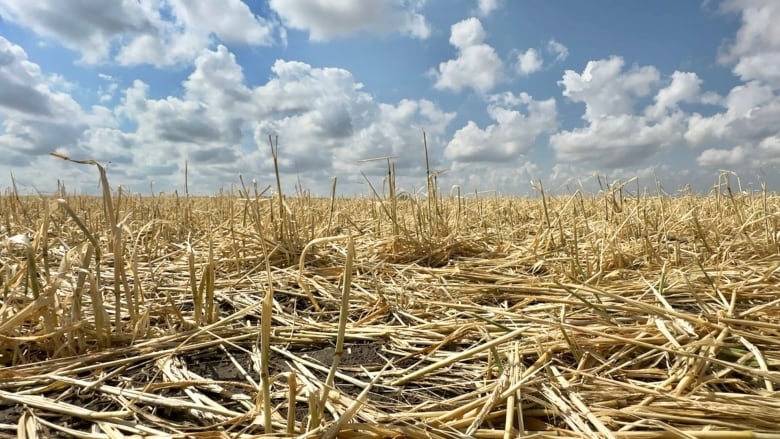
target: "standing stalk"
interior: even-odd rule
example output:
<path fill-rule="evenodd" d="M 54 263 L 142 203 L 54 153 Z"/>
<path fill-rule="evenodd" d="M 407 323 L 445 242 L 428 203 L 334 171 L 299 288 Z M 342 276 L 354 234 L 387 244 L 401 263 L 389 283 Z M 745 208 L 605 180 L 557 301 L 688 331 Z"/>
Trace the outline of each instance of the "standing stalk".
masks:
<path fill-rule="evenodd" d="M 312 428 L 317 428 L 320 423 L 328 397 L 330 391 L 334 386 L 335 376 L 343 355 L 346 327 L 349 311 L 349 301 L 351 285 L 353 259 L 355 251 L 353 238 L 349 237 L 347 254 L 343 277 L 341 307 L 339 317 L 337 339 L 332 365 L 323 388 L 320 402 L 318 406 L 317 417 L 312 424 Z"/>
<path fill-rule="evenodd" d="M 263 406 L 263 423 L 266 434 L 272 433 L 272 420 L 269 365 L 270 361 L 271 328 L 271 324 L 273 305 L 273 293 L 274 293 L 272 272 L 269 260 L 269 255 L 264 241 L 261 239 L 262 246 L 267 275 L 267 290 L 262 304 L 261 321 L 261 379 Z"/>

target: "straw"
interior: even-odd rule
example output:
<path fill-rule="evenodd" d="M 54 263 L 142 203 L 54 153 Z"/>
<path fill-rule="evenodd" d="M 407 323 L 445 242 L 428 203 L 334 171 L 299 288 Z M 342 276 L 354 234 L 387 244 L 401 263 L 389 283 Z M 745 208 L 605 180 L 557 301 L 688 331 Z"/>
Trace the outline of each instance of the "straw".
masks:
<path fill-rule="evenodd" d="M 710 195 L 650 193 L 629 190 L 637 180 L 602 185 L 599 191 L 559 194 L 537 182 L 535 199 L 441 190 L 430 160 L 425 170 L 426 200 L 396 186 L 403 172 L 387 157 L 386 187 L 366 173 L 368 197 L 339 198 L 334 183 L 325 199 L 299 189 L 295 196 L 284 196 L 279 178 L 271 199 L 250 185 L 212 197 L 161 195 L 150 197 L 110 189 L 106 169 L 98 165 L 102 197 L 69 194 L 62 186 L 53 197 L 19 195 L 13 188 L 0 198 L 0 432 L 28 437 L 74 436 L 94 439 L 127 436 L 248 438 L 261 436 L 454 438 L 458 437 L 779 438 L 780 401 L 780 197 L 765 190 L 741 193 L 725 173 Z M 276 139 L 269 139 L 274 162 L 280 153 Z M 97 161 L 61 159 L 95 166 Z"/>

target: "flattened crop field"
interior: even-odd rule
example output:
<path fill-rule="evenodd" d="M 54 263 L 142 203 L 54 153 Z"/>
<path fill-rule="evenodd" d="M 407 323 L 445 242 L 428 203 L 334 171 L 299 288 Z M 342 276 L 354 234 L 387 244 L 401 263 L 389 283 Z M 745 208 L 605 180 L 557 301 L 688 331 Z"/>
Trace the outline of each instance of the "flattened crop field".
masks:
<path fill-rule="evenodd" d="M 580 191 L 529 198 L 441 195 L 431 185 L 428 198 L 400 197 L 394 193 L 355 198 L 264 195 L 254 187 L 215 197 L 163 196 L 145 197 L 107 190 L 103 196 L 20 196 L 10 191 L 0 198 L 0 437 L 194 437 L 495 438 L 538 437 L 689 438 L 780 438 L 780 415 L 780 198 L 764 191 L 744 193 L 722 185 L 707 196 L 635 193 L 617 185 L 589 194 Z"/>

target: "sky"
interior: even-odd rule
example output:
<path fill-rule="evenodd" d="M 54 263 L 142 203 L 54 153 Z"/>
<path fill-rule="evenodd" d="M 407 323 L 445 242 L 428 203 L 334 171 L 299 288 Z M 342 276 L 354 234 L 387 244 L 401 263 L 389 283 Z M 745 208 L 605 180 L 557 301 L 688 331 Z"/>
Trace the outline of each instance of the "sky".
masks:
<path fill-rule="evenodd" d="M 185 168 L 189 193 L 213 194 L 255 182 L 260 189 L 275 182 L 269 137 L 276 140 L 284 193 L 306 190 L 315 195 L 328 195 L 334 176 L 340 195 L 370 194 L 369 181 L 380 191 L 388 162 L 367 159 L 392 156 L 399 188 L 425 194 L 424 130 L 431 169 L 436 171 L 442 190 L 527 195 L 539 180 L 548 190 L 564 192 L 605 182 L 633 181 L 629 187 L 709 190 L 724 169 L 744 188 L 780 190 L 780 21 L 780 0 L 549 1 L 545 0 L 174 0 L 54 1 L 0 0 L 0 189 L 15 185 L 23 193 L 51 193 L 61 181 L 71 193 L 98 193 L 99 182 L 96 168 L 62 161 L 48 155 L 53 151 L 77 159 L 94 159 L 106 166 L 111 184 L 139 194 L 185 191 Z"/>

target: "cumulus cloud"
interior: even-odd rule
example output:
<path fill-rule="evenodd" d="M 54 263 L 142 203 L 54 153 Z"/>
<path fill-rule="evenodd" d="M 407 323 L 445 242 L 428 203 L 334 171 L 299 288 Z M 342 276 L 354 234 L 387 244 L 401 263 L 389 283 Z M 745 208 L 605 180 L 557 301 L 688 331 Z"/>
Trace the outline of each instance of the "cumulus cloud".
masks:
<path fill-rule="evenodd" d="M 695 72 L 674 71 L 668 78 L 663 78 L 654 66 L 633 66 L 627 69 L 621 57 L 612 57 L 605 60 L 590 61 L 581 73 L 567 70 L 559 83 L 563 88 L 563 95 L 574 102 L 585 104 L 584 126 L 556 133 L 550 137 L 550 144 L 559 160 L 572 163 L 587 163 L 594 167 L 611 169 L 636 167 L 658 152 L 687 144 L 693 148 L 708 147 L 698 154 L 697 163 L 703 167 L 731 168 L 746 165 L 761 166 L 760 162 L 750 159 L 758 151 L 767 160 L 775 156 L 771 147 L 758 147 L 772 144 L 768 139 L 777 134 L 776 122 L 780 116 L 780 101 L 777 88 L 761 81 L 753 80 L 735 87 L 724 97 L 702 90 L 703 82 Z M 687 111 L 685 104 L 718 106 L 724 109 L 707 115 Z M 652 102 L 643 108 L 636 108 L 638 103 L 652 97 Z"/>
<path fill-rule="evenodd" d="M 254 126 L 254 140 L 259 145 L 266 145 L 268 135 L 280 136 L 283 151 L 281 165 L 285 170 L 295 172 L 324 171 L 324 175 L 330 171 L 335 149 L 351 138 L 355 131 L 355 124 L 371 122 L 354 120 L 376 106 L 371 97 L 360 89 L 364 86 L 357 82 L 349 71 L 337 68 L 314 68 L 304 62 L 277 60 L 272 67 L 273 78 L 253 91 L 254 101 L 260 103 L 256 109 L 258 122 Z"/>
<path fill-rule="evenodd" d="M 479 19 L 473 17 L 452 25 L 449 43 L 458 49 L 458 54 L 457 58 L 440 63 L 435 84 L 436 89 L 445 89 L 458 92 L 468 87 L 480 93 L 487 93 L 502 79 L 503 63 L 492 46 L 485 43 L 486 33 Z"/>
<path fill-rule="evenodd" d="M 268 134 L 279 134 L 284 152 L 282 166 L 291 171 L 320 172 L 327 176 L 335 170 L 342 172 L 356 172 L 359 159 L 377 156 L 395 156 L 400 173 L 419 167 L 424 163 L 422 154 L 416 154 L 421 145 L 420 134 L 422 128 L 429 132 L 431 144 L 441 144 L 443 133 L 455 114 L 443 112 L 430 101 L 405 99 L 394 105 L 375 101 L 347 70 L 336 68 L 314 68 L 306 63 L 280 60 L 275 63 L 272 69 L 274 76 L 268 83 L 254 90 L 255 102 L 263 103 L 258 106 L 258 122 L 254 127 L 254 137 L 258 145 L 266 145 Z"/>
<path fill-rule="evenodd" d="M 777 132 L 777 121 L 780 117 L 780 97 L 777 90 L 756 81 L 752 81 L 745 84 L 734 87 L 723 100 L 725 111 L 708 116 L 704 116 L 698 113 L 694 113 L 688 122 L 688 127 L 684 138 L 694 146 L 700 146 L 715 142 L 755 144 Z"/>
<path fill-rule="evenodd" d="M 567 69 L 558 84 L 563 87 L 563 95 L 574 102 L 581 102 L 585 104 L 586 108 L 583 118 L 592 121 L 604 116 L 613 115 L 629 114 L 633 112 L 633 106 L 636 98 L 647 96 L 660 79 L 660 74 L 654 66 L 632 67 L 628 72 L 623 72 L 624 62 L 623 57 L 614 56 L 607 59 L 589 61 L 581 74 Z"/>
<path fill-rule="evenodd" d="M 534 48 L 529 48 L 525 51 L 518 54 L 515 63 L 515 71 L 522 76 L 527 76 L 537 72 L 546 67 L 548 68 L 555 63 L 561 62 L 568 57 L 568 48 L 554 39 L 550 39 L 546 47 L 547 54 L 552 57 L 552 61 L 546 62 L 542 54 L 542 50 Z"/>
<path fill-rule="evenodd" d="M 51 119 L 72 114 L 74 110 L 78 109 L 78 105 L 67 93 L 56 91 L 54 87 L 56 80 L 44 77 L 38 65 L 28 60 L 27 53 L 19 46 L 0 36 L 0 114 L 38 119 L 47 118 Z"/>
<path fill-rule="evenodd" d="M 586 127 L 560 132 L 551 136 L 550 143 L 558 159 L 569 162 L 583 162 L 609 168 L 635 166 L 661 149 L 681 143 L 684 126 L 682 114 L 678 113 L 654 123 L 643 116 L 625 114 L 603 117 L 590 122 Z"/>
<path fill-rule="evenodd" d="M 487 16 L 501 7 L 503 3 L 503 0 L 478 0 L 477 5 L 477 9 L 480 16 Z"/>
<path fill-rule="evenodd" d="M 125 90 L 125 97 L 118 111 L 137 126 L 135 133 L 136 141 L 163 146 L 168 146 L 176 150 L 185 150 L 209 148 L 234 145 L 238 142 L 241 135 L 240 128 L 240 117 L 234 115 L 225 117 L 225 112 L 219 110 L 213 111 L 205 102 L 168 96 L 162 99 L 152 99 L 148 97 L 149 86 L 137 79 L 131 87 Z"/>
<path fill-rule="evenodd" d="M 721 49 L 718 60 L 723 64 L 732 66 L 732 72 L 745 82 L 734 87 L 723 97 L 715 96 L 711 93 L 702 95 L 702 101 L 719 106 L 721 110 L 704 116 L 696 111 L 690 116 L 684 136 L 685 140 L 695 148 L 707 147 L 697 157 L 698 164 L 705 167 L 732 169 L 741 166 L 757 167 L 780 162 L 780 153 L 778 149 L 777 122 L 780 118 L 780 29 L 775 24 L 780 18 L 780 4 L 771 0 L 727 0 L 720 4 L 722 12 L 741 14 L 742 23 L 734 39 L 726 43 Z"/>
<path fill-rule="evenodd" d="M 19 119 L 6 119 L 3 123 L 4 134 L 0 134 L 0 145 L 3 151 L 15 151 L 31 155 L 44 154 L 67 145 L 73 145 L 87 127 L 82 123 L 70 123 L 66 120 L 59 121 Z"/>
<path fill-rule="evenodd" d="M 275 24 L 271 21 L 253 13 L 247 4 L 240 0 L 210 0 L 194 2 L 185 0 L 167 0 L 171 6 L 177 19 L 190 31 L 201 29 L 203 33 L 214 33 L 223 43 L 232 44 L 255 45 L 271 45 L 274 41 Z"/>
<path fill-rule="evenodd" d="M 377 102 L 347 70 L 339 68 L 316 68 L 303 62 L 278 60 L 273 64 L 270 80 L 257 86 L 248 85 L 242 69 L 231 52 L 223 45 L 212 50 L 203 49 L 195 59 L 193 69 L 182 83 L 179 94 L 156 96 L 150 85 L 140 80 L 116 92 L 118 103 L 112 108 L 97 105 L 87 110 L 55 94 L 47 85 L 38 65 L 31 62 L 18 72 L 35 72 L 37 76 L 20 76 L 44 97 L 42 110 L 18 106 L 4 100 L 0 112 L 0 147 L 5 152 L 0 161 L 32 176 L 31 167 L 52 170 L 63 165 L 46 162 L 45 154 L 54 150 L 79 158 L 85 157 L 112 163 L 109 169 L 113 182 L 143 191 L 153 179 L 157 190 L 171 190 L 183 185 L 183 165 L 189 162 L 190 191 L 213 192 L 219 186 L 234 183 L 238 174 L 266 179 L 274 176 L 268 151 L 268 135 L 279 136 L 280 164 L 286 183 L 300 175 L 302 184 L 315 190 L 335 174 L 343 177 L 344 190 L 356 190 L 361 170 L 381 174 L 385 170 L 358 163 L 359 159 L 382 155 L 395 156 L 399 177 L 424 174 L 421 132 L 426 129 L 434 167 L 442 153 L 447 127 L 456 115 L 443 111 L 429 100 L 403 99 L 394 103 Z M 11 47 L 2 58 L 6 65 L 18 65 L 27 55 Z M 70 176 L 75 181 L 94 182 L 94 175 L 59 173 L 55 175 Z M 6 69 L 0 69 L 0 79 L 8 75 Z"/>
<path fill-rule="evenodd" d="M 563 95 L 573 101 L 586 104 L 583 118 L 587 124 L 583 127 L 559 132 L 551 136 L 550 144 L 559 160 L 584 163 L 611 168 L 635 166 L 662 149 L 683 143 L 686 116 L 676 108 L 679 102 L 693 100 L 698 94 L 699 81 L 695 74 L 675 72 L 669 85 L 657 91 L 654 97 L 654 103 L 646 108 L 643 114 L 635 109 L 637 100 L 648 96 L 656 89 L 661 79 L 658 70 L 651 66 L 633 67 L 624 72 L 624 60 L 618 56 L 603 60 L 589 61 L 581 74 L 567 69 L 559 83 L 563 88 Z"/>
<path fill-rule="evenodd" d="M 325 0 L 270 0 L 269 5 L 282 19 L 286 26 L 309 32 L 310 38 L 315 41 L 323 41 L 350 36 L 360 32 L 371 32 L 383 34 L 398 32 L 416 38 L 425 39 L 431 34 L 430 24 L 421 12 L 426 0 L 351 0 L 336 2 Z"/>
<path fill-rule="evenodd" d="M 472 120 L 456 131 L 445 149 L 445 156 L 449 159 L 460 162 L 502 162 L 516 159 L 529 153 L 533 147 L 535 140 L 542 134 L 554 131 L 558 126 L 555 99 L 538 101 L 525 93 L 518 94 L 506 93 L 492 97 L 486 111 L 494 122 L 482 129 Z"/>
<path fill-rule="evenodd" d="M 726 0 L 721 5 L 722 11 L 739 13 L 742 17 L 742 24 L 734 40 L 725 46 L 721 52 L 719 59 L 724 64 L 733 65 L 733 73 L 746 82 L 756 80 L 780 89 L 780 29 L 777 25 L 780 20 L 780 3 L 773 0 Z"/>
<path fill-rule="evenodd" d="M 675 71 L 672 75 L 670 84 L 667 87 L 660 89 L 654 98 L 654 104 L 646 109 L 646 113 L 649 117 L 657 119 L 663 116 L 669 110 L 677 108 L 679 103 L 684 102 L 695 102 L 699 101 L 701 96 L 700 91 L 701 80 L 696 73 Z"/>
<path fill-rule="evenodd" d="M 705 149 L 697 158 L 697 162 L 700 166 L 721 168 L 726 167 L 736 167 L 744 164 L 748 153 L 748 149 L 742 146 L 738 146 L 731 149 Z"/>
<path fill-rule="evenodd" d="M 31 29 L 37 34 L 56 41 L 64 46 L 81 54 L 83 63 L 96 63 L 114 59 L 122 64 L 130 65 L 147 63 L 158 66 L 167 66 L 192 60 L 202 48 L 209 46 L 215 37 L 226 44 L 269 45 L 275 41 L 277 24 L 252 13 L 248 6 L 240 0 L 208 0 L 193 2 L 174 0 L 123 1 L 107 8 L 100 2 L 86 2 L 75 0 L 39 3 L 20 0 L 0 1 L 0 17 Z"/>
<path fill-rule="evenodd" d="M 205 105 L 210 112 L 231 113 L 237 113 L 246 112 L 251 105 L 252 92 L 245 82 L 243 70 L 236 60 L 235 55 L 224 46 L 220 45 L 214 51 L 205 50 L 194 60 L 195 69 L 183 83 L 187 100 L 199 102 Z"/>
<path fill-rule="evenodd" d="M 29 60 L 26 52 L 20 47 L 0 36 L 0 119 L 2 123 L 0 133 L 0 148 L 6 153 L 0 156 L 0 162 L 18 162 L 23 155 L 40 154 L 67 145 L 74 144 L 86 127 L 82 110 L 78 103 L 66 92 L 57 90 L 61 78 L 45 76 L 38 65 Z"/>
<path fill-rule="evenodd" d="M 370 173 L 384 173 L 386 169 L 379 167 L 366 170 L 365 165 L 346 159 L 350 157 L 363 158 L 385 156 L 393 156 L 396 164 L 396 172 L 400 175 L 418 177 L 423 174 L 425 160 L 421 133 L 424 129 L 427 135 L 431 167 L 441 167 L 442 146 L 446 143 L 445 136 L 448 128 L 456 114 L 440 110 L 432 101 L 404 99 L 397 104 L 381 103 L 369 112 L 372 122 L 368 124 L 361 124 L 350 141 L 342 144 L 337 151 L 338 160 L 334 161 L 333 168 L 338 175 L 357 175 L 359 171 L 365 170 Z"/>
<path fill-rule="evenodd" d="M 530 48 L 517 56 L 516 71 L 522 75 L 529 75 L 538 71 L 541 70 L 543 63 L 540 53 L 535 48 Z"/>
<path fill-rule="evenodd" d="M 759 151 L 766 152 L 775 158 L 780 158 L 780 135 L 776 135 L 763 139 L 759 144 Z"/>

